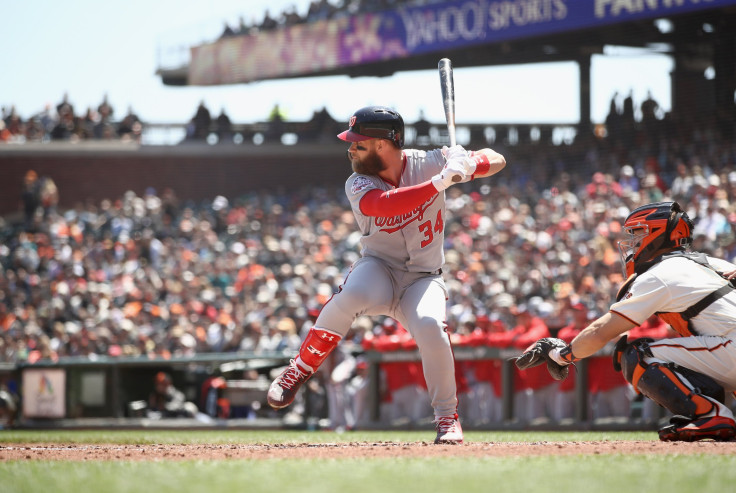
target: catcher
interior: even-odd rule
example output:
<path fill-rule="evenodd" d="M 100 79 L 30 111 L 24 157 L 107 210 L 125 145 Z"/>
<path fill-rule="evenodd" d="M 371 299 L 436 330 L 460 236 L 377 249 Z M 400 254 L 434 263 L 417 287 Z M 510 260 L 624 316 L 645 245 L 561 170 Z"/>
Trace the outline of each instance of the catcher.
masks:
<path fill-rule="evenodd" d="M 516 366 L 522 370 L 544 363 L 555 378 L 561 380 L 567 376 L 570 364 L 594 354 L 615 337 L 621 336 L 614 349 L 613 365 L 637 391 L 673 413 L 669 424 L 658 431 L 661 441 L 731 440 L 736 434 L 736 424 L 732 412 L 725 404 L 725 391 L 736 391 L 736 292 L 729 278 L 736 266 L 724 260 L 686 251 L 692 241 L 693 222 L 677 202 L 659 202 L 641 206 L 629 214 L 623 226 L 625 237 L 618 245 L 628 278 L 607 313 L 590 324 L 568 344 L 556 338 L 541 338 L 516 359 Z M 655 340 L 646 338 L 629 341 L 624 333 L 640 325 L 652 314 L 656 314 L 675 329 L 682 337 Z"/>

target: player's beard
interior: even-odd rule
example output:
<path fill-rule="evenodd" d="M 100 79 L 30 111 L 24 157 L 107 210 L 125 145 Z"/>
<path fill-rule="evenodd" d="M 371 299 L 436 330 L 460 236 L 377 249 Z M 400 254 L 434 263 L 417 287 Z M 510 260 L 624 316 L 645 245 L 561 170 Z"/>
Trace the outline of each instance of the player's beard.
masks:
<path fill-rule="evenodd" d="M 359 174 L 370 175 L 377 175 L 382 171 L 386 169 L 386 167 L 381 158 L 374 150 L 371 150 L 366 153 L 364 157 L 360 159 L 351 155 L 351 163 L 353 171 Z"/>

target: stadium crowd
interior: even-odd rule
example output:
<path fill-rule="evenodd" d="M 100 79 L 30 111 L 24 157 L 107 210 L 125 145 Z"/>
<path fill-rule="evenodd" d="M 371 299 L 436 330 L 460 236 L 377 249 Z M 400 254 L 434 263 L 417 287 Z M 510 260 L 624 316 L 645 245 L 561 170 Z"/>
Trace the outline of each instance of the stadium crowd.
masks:
<path fill-rule="evenodd" d="M 57 105 L 46 104 L 42 111 L 27 117 L 20 115 L 14 106 L 2 107 L 0 118 L 0 143 L 15 143 L 61 141 L 79 142 L 85 140 L 114 140 L 140 142 L 143 131 L 143 124 L 131 107 L 125 116 L 119 119 L 114 119 L 114 109 L 108 101 L 107 94 L 96 108 L 88 107 L 84 113 L 78 112 L 66 93 L 62 99 Z"/>
<path fill-rule="evenodd" d="M 174 190 L 148 190 L 94 203 L 87 200 L 68 210 L 60 210 L 53 201 L 30 200 L 26 182 L 23 222 L 4 218 L 0 226 L 0 362 L 55 360 L 63 356 L 160 357 L 185 356 L 208 352 L 296 350 L 306 328 L 358 258 L 359 235 L 342 189 L 305 188 L 297 192 L 250 192 L 234 198 L 219 196 L 200 204 L 178 198 Z M 678 200 L 696 222 L 693 249 L 731 260 L 736 258 L 736 148 L 716 118 L 680 121 L 671 117 L 662 120 L 621 123 L 606 137 L 581 134 L 572 145 L 521 145 L 502 150 L 511 165 L 491 183 L 454 186 L 447 191 L 446 260 L 444 275 L 449 289 L 448 324 L 455 344 L 521 348 L 546 333 L 570 339 L 588 321 L 606 311 L 623 279 L 616 244 L 622 220 L 637 205 L 666 198 Z M 392 320 L 360 318 L 351 332 L 352 341 L 328 369 L 340 368 L 340 378 L 322 375 L 331 421 L 353 427 L 366 412 L 364 407 L 348 416 L 334 402 L 353 402 L 365 388 L 364 362 L 353 348 L 387 351 L 413 347 Z M 499 362 L 459 362 L 457 379 L 466 415 L 478 421 L 498 420 Z M 525 419 L 570 417 L 571 379 L 561 387 L 541 373 L 528 372 L 515 378 L 517 408 L 526 410 Z M 421 371 L 383 367 L 384 415 L 418 417 L 429 407 L 398 408 L 402 402 L 421 402 Z M 627 387 L 620 375 L 608 375 L 596 384 L 603 409 L 608 391 L 619 393 L 607 402 L 619 402 Z M 404 400 L 390 382 L 415 382 Z M 662 338 L 668 328 L 652 324 L 651 333 Z M 396 378 L 395 370 L 415 375 Z M 29 174 L 30 181 L 47 179 Z"/>

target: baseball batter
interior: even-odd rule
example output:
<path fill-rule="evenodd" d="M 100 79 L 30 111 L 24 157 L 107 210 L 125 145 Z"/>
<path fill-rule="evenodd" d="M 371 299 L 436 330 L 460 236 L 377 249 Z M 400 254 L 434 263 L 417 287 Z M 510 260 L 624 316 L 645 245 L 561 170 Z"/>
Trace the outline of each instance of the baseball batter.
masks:
<path fill-rule="evenodd" d="M 387 315 L 399 321 L 411 334 L 418 346 L 437 428 L 436 443 L 462 443 L 463 435 L 458 417 L 453 353 L 445 327 L 447 291 L 441 275 L 444 261 L 445 189 L 455 183 L 492 175 L 505 168 L 505 157 L 490 149 L 468 152 L 460 146 L 431 150 L 404 149 L 404 122 L 399 113 L 387 107 L 371 106 L 357 110 L 350 119 L 349 128 L 337 137 L 351 143 L 347 153 L 354 172 L 346 181 L 345 190 L 361 232 L 361 257 L 352 267 L 343 284 L 322 309 L 313 327 L 303 341 L 298 355 L 271 385 L 268 394 L 268 404 L 277 409 L 288 406 L 293 400 L 300 386 L 311 376 L 349 330 L 355 318 L 362 315 Z"/>
<path fill-rule="evenodd" d="M 677 202 L 657 202 L 637 208 L 627 217 L 623 229 L 627 237 L 618 243 L 628 277 L 609 312 L 590 324 L 568 344 L 558 339 L 541 339 L 517 359 L 517 366 L 522 369 L 546 362 L 551 373 L 563 379 L 570 363 L 593 354 L 614 338 L 640 325 L 654 313 L 673 327 L 682 337 L 656 340 L 643 338 L 630 342 L 625 335 L 619 339 L 614 352 L 614 365 L 638 391 L 674 414 L 669 424 L 658 431 L 662 441 L 729 440 L 736 437 L 736 424 L 732 412 L 725 404 L 725 391 L 736 391 L 736 290 L 728 278 L 733 277 L 736 266 L 724 260 L 685 251 L 692 241 L 693 223 Z"/>

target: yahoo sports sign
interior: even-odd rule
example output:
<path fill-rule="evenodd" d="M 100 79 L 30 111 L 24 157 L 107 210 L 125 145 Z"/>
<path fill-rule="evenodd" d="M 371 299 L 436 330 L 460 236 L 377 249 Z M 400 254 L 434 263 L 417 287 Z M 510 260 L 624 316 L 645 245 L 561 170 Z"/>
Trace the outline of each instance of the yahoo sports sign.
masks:
<path fill-rule="evenodd" d="M 635 20 L 670 16 L 736 4 L 736 0 L 462 0 L 372 13 L 305 24 L 249 35 L 225 38 L 213 43 L 192 48 L 188 82 L 193 85 L 229 84 L 276 78 L 313 75 L 349 66 L 407 57 L 416 54 L 429 53 L 541 35 L 596 27 Z"/>
<path fill-rule="evenodd" d="M 395 38 L 404 40 L 404 45 L 409 53 L 421 53 L 482 43 L 497 42 L 552 33 L 576 30 L 635 20 L 668 16 L 736 4 L 735 0 L 467 0 L 436 4 L 431 7 L 404 9 L 382 15 L 387 17 L 384 30 L 378 33 L 385 39 Z"/>

